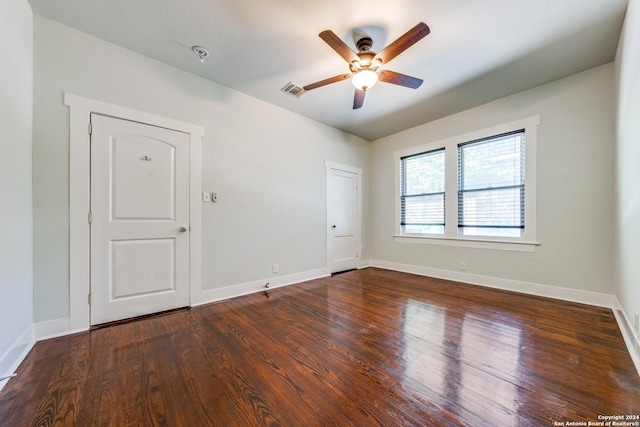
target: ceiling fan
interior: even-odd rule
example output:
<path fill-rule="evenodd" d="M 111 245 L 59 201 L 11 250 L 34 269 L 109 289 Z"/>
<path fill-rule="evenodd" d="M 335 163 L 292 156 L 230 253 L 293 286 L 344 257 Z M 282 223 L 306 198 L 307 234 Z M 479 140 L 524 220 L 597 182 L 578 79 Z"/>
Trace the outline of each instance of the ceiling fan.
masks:
<path fill-rule="evenodd" d="M 348 62 L 351 73 L 342 74 L 307 85 L 302 88 L 306 91 L 333 83 L 345 80 L 351 77 L 355 90 L 353 109 L 362 108 L 366 91 L 372 87 L 378 80 L 386 83 L 390 83 L 414 89 L 418 88 L 424 80 L 388 70 L 379 70 L 379 67 L 388 62 L 430 33 L 430 29 L 424 22 L 420 22 L 377 54 L 370 50 L 374 41 L 369 37 L 365 36 L 356 41 L 357 53 L 353 52 L 332 30 L 326 30 L 320 33 L 319 37 L 324 41 L 344 59 Z"/>

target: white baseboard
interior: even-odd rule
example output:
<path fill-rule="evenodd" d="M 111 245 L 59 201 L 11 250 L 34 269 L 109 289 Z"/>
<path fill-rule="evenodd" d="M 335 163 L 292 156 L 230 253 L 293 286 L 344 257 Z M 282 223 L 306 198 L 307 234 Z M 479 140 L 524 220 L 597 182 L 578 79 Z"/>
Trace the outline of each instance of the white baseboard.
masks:
<path fill-rule="evenodd" d="M 364 259 L 366 260 L 361 260 L 359 261 L 357 269 L 361 269 L 365 268 L 370 267 L 372 266 L 371 261 L 371 259 Z"/>
<path fill-rule="evenodd" d="M 85 331 L 89 329 L 77 329 L 73 330 L 71 327 L 71 322 L 70 318 L 61 318 L 43 322 L 35 323 L 34 328 L 34 332 L 36 341 L 40 341 Z"/>
<path fill-rule="evenodd" d="M 614 303 L 613 312 L 626 345 L 639 375 L 640 375 L 640 338 L 634 332 L 632 324 L 626 315 L 619 301 L 616 296 L 613 296 Z"/>
<path fill-rule="evenodd" d="M 194 296 L 191 306 L 196 306 L 227 299 L 249 294 L 264 291 L 266 282 L 269 284 L 269 289 L 271 289 L 329 276 L 328 268 L 322 268 L 284 276 L 275 276 L 260 280 L 207 290 L 201 290 L 198 295 Z"/>
<path fill-rule="evenodd" d="M 63 318 L 40 322 L 34 324 L 34 332 L 36 340 L 39 341 L 51 338 L 57 337 L 68 334 L 70 330 L 70 318 L 66 317 L 68 318 Z"/>
<path fill-rule="evenodd" d="M 2 356 L 0 360 L 0 378 L 12 375 L 25 358 L 35 343 L 33 324 L 28 326 L 18 338 Z M 0 391 L 10 380 L 10 378 L 0 381 Z"/>
<path fill-rule="evenodd" d="M 448 280 L 456 281 L 493 288 L 568 301 L 590 305 L 609 308 L 613 308 L 613 295 L 552 286 L 541 284 L 493 277 L 461 272 L 411 265 L 379 260 L 371 260 L 371 266 L 392 270 Z"/>

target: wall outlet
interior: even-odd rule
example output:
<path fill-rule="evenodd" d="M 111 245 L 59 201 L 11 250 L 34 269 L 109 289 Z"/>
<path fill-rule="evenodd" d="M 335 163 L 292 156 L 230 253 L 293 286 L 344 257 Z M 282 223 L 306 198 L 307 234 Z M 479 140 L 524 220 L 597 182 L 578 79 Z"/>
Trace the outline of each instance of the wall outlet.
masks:
<path fill-rule="evenodd" d="M 272 273 L 274 274 L 278 273 L 279 270 L 278 265 L 279 264 L 273 264 L 272 267 Z"/>
<path fill-rule="evenodd" d="M 467 270 L 466 263 L 465 261 L 460 261 L 459 266 L 460 271 L 465 271 Z"/>

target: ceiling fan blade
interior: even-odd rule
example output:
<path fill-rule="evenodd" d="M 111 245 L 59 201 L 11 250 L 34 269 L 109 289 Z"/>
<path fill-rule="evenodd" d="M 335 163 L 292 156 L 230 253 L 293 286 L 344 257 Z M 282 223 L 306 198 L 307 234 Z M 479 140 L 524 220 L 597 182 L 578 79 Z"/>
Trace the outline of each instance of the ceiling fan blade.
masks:
<path fill-rule="evenodd" d="M 302 88 L 306 91 L 314 89 L 323 86 L 333 83 L 345 80 L 351 77 L 353 75 L 351 74 L 344 74 L 336 76 L 330 78 L 319 81 L 305 86 Z"/>
<path fill-rule="evenodd" d="M 358 56 L 334 33 L 330 30 L 325 30 L 319 34 L 319 37 L 329 45 L 333 49 L 343 58 L 349 63 L 359 60 Z"/>
<path fill-rule="evenodd" d="M 386 47 L 375 56 L 373 60 L 379 60 L 382 64 L 390 62 L 395 57 L 426 36 L 430 33 L 430 29 L 424 22 L 420 22 L 415 26 Z"/>
<path fill-rule="evenodd" d="M 406 75 L 389 70 L 385 70 L 378 73 L 380 81 L 394 84 L 414 89 L 417 89 L 423 82 L 423 80 L 418 78 Z"/>
<path fill-rule="evenodd" d="M 353 105 L 353 109 L 358 109 L 362 107 L 363 105 L 365 95 L 365 91 L 360 89 L 356 89 L 355 92 Z"/>

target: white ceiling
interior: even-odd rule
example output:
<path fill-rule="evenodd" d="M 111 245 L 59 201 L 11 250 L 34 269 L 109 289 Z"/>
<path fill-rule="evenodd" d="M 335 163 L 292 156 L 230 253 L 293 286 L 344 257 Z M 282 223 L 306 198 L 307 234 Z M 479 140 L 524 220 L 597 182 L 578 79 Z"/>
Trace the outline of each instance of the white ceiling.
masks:
<path fill-rule="evenodd" d="M 372 140 L 612 61 L 614 57 L 628 0 L 393 0 L 178 0 L 29 0 L 35 13 L 231 88 L 367 139 Z M 374 38 L 373 51 L 379 51 L 420 21 L 427 23 L 431 30 L 430 34 L 382 68 L 421 78 L 425 82 L 416 90 L 380 82 L 367 93 L 363 109 L 352 110 L 353 88 L 348 80 L 309 91 L 297 99 L 279 90 L 290 81 L 301 86 L 349 71 L 346 62 L 318 37 L 318 33 L 329 28 L 355 50 L 353 29 L 363 29 Z M 205 46 L 212 55 L 203 63 L 190 51 L 193 45 Z"/>

